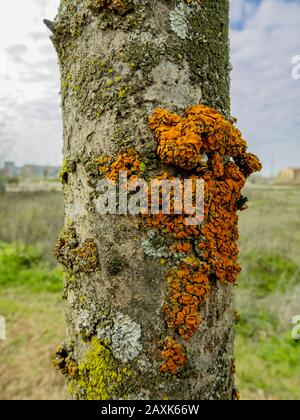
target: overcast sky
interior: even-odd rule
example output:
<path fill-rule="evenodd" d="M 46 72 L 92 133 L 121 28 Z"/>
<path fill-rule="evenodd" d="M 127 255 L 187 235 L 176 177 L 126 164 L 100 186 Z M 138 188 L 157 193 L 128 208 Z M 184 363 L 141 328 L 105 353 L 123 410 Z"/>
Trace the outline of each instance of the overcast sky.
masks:
<path fill-rule="evenodd" d="M 292 57 L 300 54 L 300 0 L 231 0 L 231 36 L 233 72 L 232 77 L 232 114 L 238 118 L 238 124 L 249 144 L 250 149 L 262 158 L 266 175 L 272 171 L 272 160 L 275 171 L 288 166 L 300 166 L 300 81 L 292 78 Z M 62 142 L 59 89 L 59 77 L 55 52 L 49 40 L 49 34 L 41 19 L 45 17 L 51 19 L 55 16 L 59 0 L 0 0 L 1 7 L 0 24 L 0 155 L 19 163 L 60 164 L 62 160 L 61 152 Z"/>

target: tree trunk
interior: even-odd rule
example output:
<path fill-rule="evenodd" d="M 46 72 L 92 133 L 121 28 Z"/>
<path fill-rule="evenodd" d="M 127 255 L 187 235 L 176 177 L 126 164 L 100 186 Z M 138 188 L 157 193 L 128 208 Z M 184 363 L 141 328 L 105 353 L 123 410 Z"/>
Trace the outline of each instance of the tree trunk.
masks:
<path fill-rule="evenodd" d="M 64 164 L 60 174 L 64 187 L 66 225 L 55 248 L 54 254 L 66 268 L 65 283 L 66 313 L 68 329 L 66 339 L 53 356 L 54 364 L 66 374 L 71 397 L 78 399 L 233 399 L 235 393 L 234 383 L 233 328 L 234 322 L 233 281 L 218 281 L 213 272 L 208 275 L 209 291 L 203 300 L 192 307 L 200 313 L 184 325 L 169 319 L 174 315 L 170 306 L 170 278 L 187 269 L 195 275 L 202 262 L 201 253 L 193 250 L 199 239 L 185 236 L 183 244 L 163 229 L 156 229 L 151 219 L 146 224 L 143 216 L 117 215 L 101 215 L 96 211 L 97 182 L 105 175 L 113 179 L 113 170 L 133 164 L 137 175 L 150 179 L 164 172 L 174 175 L 182 174 L 183 169 L 159 158 L 157 151 L 159 115 L 152 112 L 159 107 L 182 116 L 189 107 L 204 103 L 230 120 L 230 72 L 228 31 L 229 0 L 132 0 L 63 0 L 54 23 L 46 22 L 53 32 L 52 39 L 58 53 L 61 71 L 61 87 L 64 133 Z M 184 305 L 181 297 L 178 305 L 183 311 Z M 235 233 L 231 235 L 233 244 L 238 237 Z M 186 304 L 186 313 L 191 315 L 191 308 Z M 231 207 L 235 217 L 236 207 Z"/>

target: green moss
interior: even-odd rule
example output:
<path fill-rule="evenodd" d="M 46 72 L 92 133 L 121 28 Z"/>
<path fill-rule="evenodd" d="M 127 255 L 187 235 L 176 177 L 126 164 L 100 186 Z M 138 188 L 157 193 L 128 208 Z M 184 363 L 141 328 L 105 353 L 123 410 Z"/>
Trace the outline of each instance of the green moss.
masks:
<path fill-rule="evenodd" d="M 139 39 L 131 41 L 127 46 L 123 54 L 123 58 L 130 66 L 134 70 L 142 70 L 145 76 L 151 71 L 153 67 L 159 64 L 161 57 L 164 53 L 165 49 L 165 45 L 158 45 L 151 41 L 143 42 Z"/>
<path fill-rule="evenodd" d="M 112 256 L 108 261 L 107 266 L 107 270 L 110 275 L 115 276 L 121 273 L 127 265 L 126 259 L 125 261 L 124 258 L 120 256 L 115 252 L 114 252 Z"/>
<path fill-rule="evenodd" d="M 90 22 L 92 16 L 90 12 L 87 8 L 84 0 L 61 0 L 58 15 L 54 23 L 54 33 L 52 37 L 52 40 L 55 47 L 61 60 L 65 60 L 74 46 L 73 41 L 80 36 L 83 30 L 84 26 Z"/>
<path fill-rule="evenodd" d="M 107 0 L 88 0 L 87 3 L 87 7 L 93 12 L 91 13 L 97 14 L 106 9 L 107 10 L 111 12 L 119 13 L 119 14 L 123 15 L 133 10 L 134 4 L 133 0 L 121 0 L 117 1 Z"/>
<path fill-rule="evenodd" d="M 76 68 L 72 71 L 67 73 L 63 78 L 62 84 L 65 86 L 64 93 L 64 99 L 69 94 L 74 105 L 79 112 L 90 120 L 99 119 L 106 110 L 111 109 L 116 106 L 126 109 L 123 103 L 128 93 L 134 91 L 135 82 L 131 80 L 131 74 L 123 75 L 118 73 L 113 64 L 117 59 L 112 52 L 111 57 L 97 56 L 82 57 L 78 55 L 77 59 L 81 61 L 81 66 Z"/>
<path fill-rule="evenodd" d="M 139 170 L 140 168 L 140 173 L 143 174 L 146 172 L 147 168 L 146 164 L 143 162 L 141 162 L 140 165 Z"/>
<path fill-rule="evenodd" d="M 71 174 L 71 169 L 67 160 L 64 160 L 62 166 L 58 175 L 59 180 L 62 184 L 66 184 L 68 183 L 68 179 L 70 172 Z"/>
<path fill-rule="evenodd" d="M 65 285 L 67 286 L 75 282 L 76 278 L 74 273 L 70 270 L 65 272 L 64 277 Z"/>
<path fill-rule="evenodd" d="M 84 361 L 79 366 L 78 373 L 78 377 L 69 385 L 69 389 L 74 396 L 84 393 L 84 399 L 90 400 L 126 399 L 126 383 L 132 375 L 128 368 L 121 365 L 117 362 L 108 346 L 108 342 L 100 342 L 96 337 L 92 341 L 90 350 L 86 353 Z"/>
<path fill-rule="evenodd" d="M 185 51 L 191 70 L 193 83 L 200 84 L 203 96 L 202 102 L 213 108 L 218 110 L 225 115 L 229 117 L 230 102 L 230 79 L 228 76 L 230 68 L 229 53 L 230 55 L 228 30 L 229 24 L 228 19 L 229 13 L 225 12 L 229 9 L 229 0 L 220 0 L 216 2 L 212 1 L 200 3 L 199 5 L 194 7 L 194 11 L 189 17 L 189 36 L 183 43 Z"/>
<path fill-rule="evenodd" d="M 124 87 L 126 88 L 122 89 L 118 92 L 118 96 L 120 99 L 124 98 L 127 94 L 129 89 L 128 87 Z"/>

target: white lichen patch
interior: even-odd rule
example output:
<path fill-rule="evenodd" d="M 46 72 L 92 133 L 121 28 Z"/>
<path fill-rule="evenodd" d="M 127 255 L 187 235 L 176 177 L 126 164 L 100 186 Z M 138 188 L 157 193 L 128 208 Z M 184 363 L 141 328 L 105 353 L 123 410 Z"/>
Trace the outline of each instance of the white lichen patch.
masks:
<path fill-rule="evenodd" d="M 140 342 L 141 336 L 141 326 L 137 323 L 129 318 L 130 317 L 121 313 L 118 313 L 115 318 L 113 327 L 111 335 L 112 349 L 115 357 L 121 360 L 125 363 L 134 359 L 137 357 L 142 349 L 142 346 Z"/>
<path fill-rule="evenodd" d="M 174 10 L 170 12 L 169 17 L 170 15 L 170 23 L 172 31 L 177 35 L 180 39 L 185 40 L 188 38 L 189 32 L 189 16 L 190 16 L 192 12 L 192 8 L 188 6 L 188 5 L 184 3 L 180 3 Z"/>
<path fill-rule="evenodd" d="M 99 309 L 96 304 L 90 303 L 88 309 L 84 308 L 78 308 L 76 312 L 77 312 L 76 322 L 75 326 L 76 330 L 79 333 L 87 335 L 91 335 L 93 332 L 96 324 L 98 323 L 99 319 Z"/>
<path fill-rule="evenodd" d="M 142 243 L 143 248 L 146 256 L 157 258 L 168 257 L 169 255 L 168 249 L 165 243 L 165 242 L 164 238 L 157 234 L 155 230 L 150 230 L 147 235 L 147 237 Z"/>
<path fill-rule="evenodd" d="M 138 356 L 142 349 L 142 346 L 140 342 L 141 336 L 141 327 L 138 323 L 134 321 L 127 315 L 121 313 L 117 313 L 113 321 L 113 325 L 111 328 L 108 326 L 99 328 L 97 334 L 99 339 L 108 339 L 110 342 L 111 348 L 115 357 L 125 363 L 134 360 Z"/>

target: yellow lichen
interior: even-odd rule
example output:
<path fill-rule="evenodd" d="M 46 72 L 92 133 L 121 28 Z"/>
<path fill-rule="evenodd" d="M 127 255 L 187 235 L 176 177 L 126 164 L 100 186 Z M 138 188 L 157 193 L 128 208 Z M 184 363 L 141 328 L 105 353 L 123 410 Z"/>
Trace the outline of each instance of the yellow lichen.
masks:
<path fill-rule="evenodd" d="M 68 180 L 68 176 L 71 171 L 69 164 L 67 160 L 64 160 L 61 168 L 58 175 L 59 181 L 63 184 L 67 184 Z"/>
<path fill-rule="evenodd" d="M 117 362 L 108 346 L 108 342 L 100 342 L 97 338 L 93 338 L 90 350 L 87 352 L 83 361 L 78 368 L 78 378 L 72 382 L 72 388 L 73 392 L 84 391 L 85 399 L 90 400 L 126 399 L 124 392 L 124 384 L 132 375 L 128 368 Z"/>

